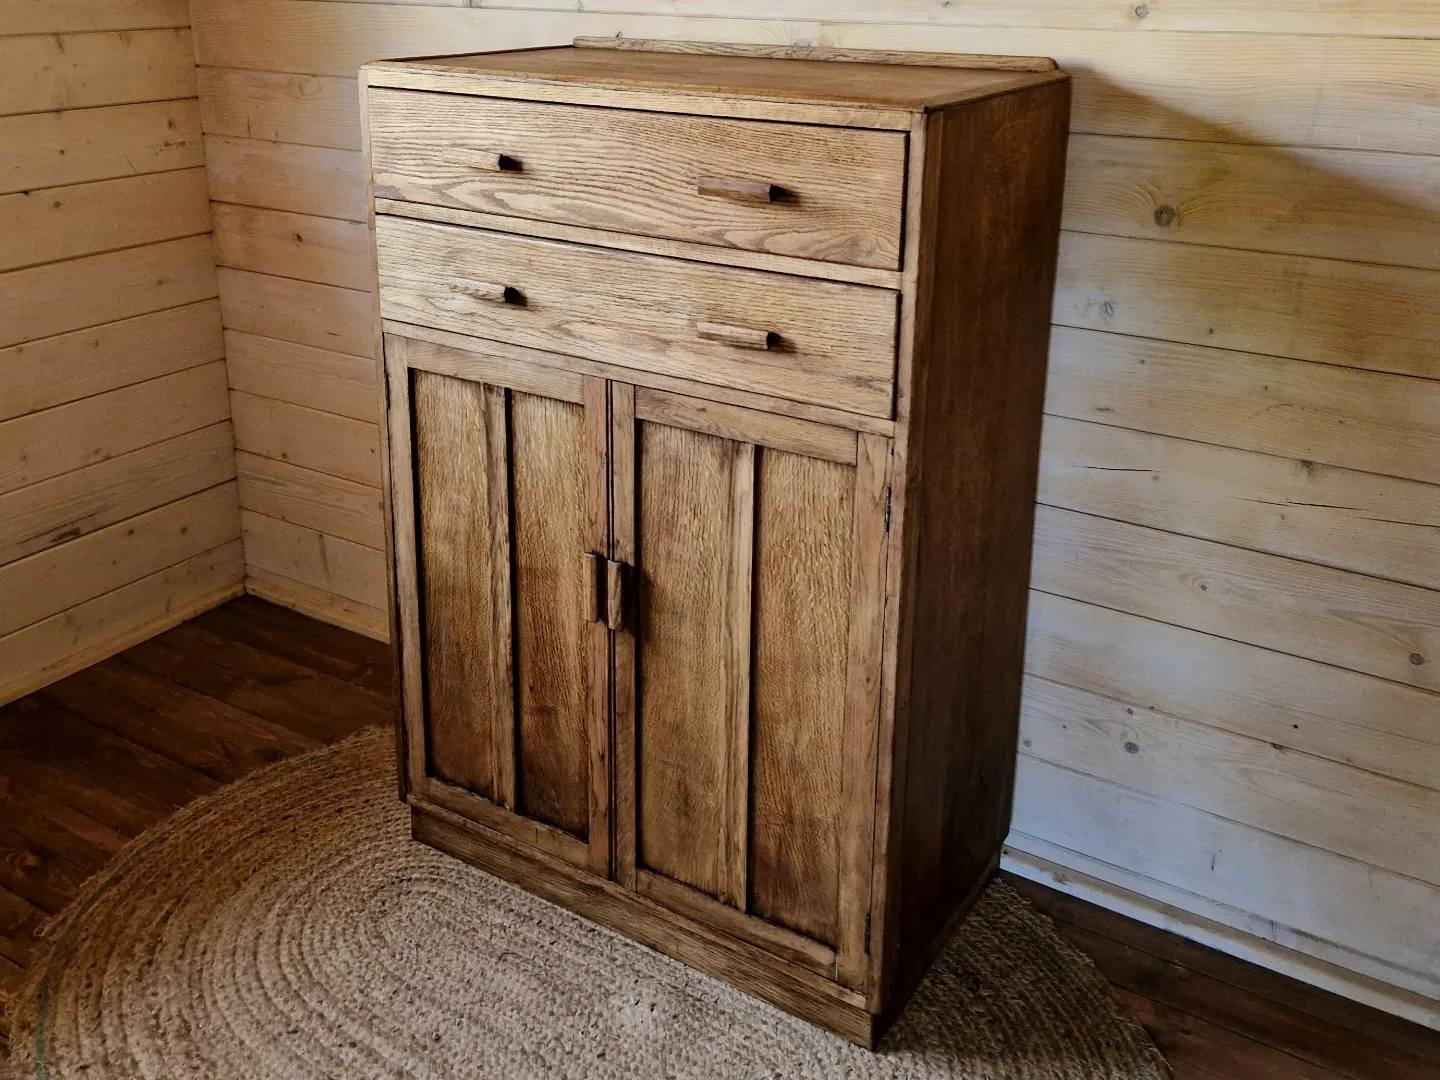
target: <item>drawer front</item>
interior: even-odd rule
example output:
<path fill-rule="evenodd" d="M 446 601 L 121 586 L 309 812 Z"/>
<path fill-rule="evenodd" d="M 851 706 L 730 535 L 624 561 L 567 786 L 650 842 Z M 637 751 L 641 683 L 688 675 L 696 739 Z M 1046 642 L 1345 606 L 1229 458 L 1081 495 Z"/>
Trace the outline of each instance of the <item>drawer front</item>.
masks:
<path fill-rule="evenodd" d="M 885 269 L 899 267 L 906 136 L 902 133 L 699 117 L 376 88 L 367 98 L 375 196 L 755 251 Z"/>
<path fill-rule="evenodd" d="M 880 417 L 891 415 L 899 295 L 889 290 L 618 251 L 383 216 L 376 223 L 382 317 Z"/>

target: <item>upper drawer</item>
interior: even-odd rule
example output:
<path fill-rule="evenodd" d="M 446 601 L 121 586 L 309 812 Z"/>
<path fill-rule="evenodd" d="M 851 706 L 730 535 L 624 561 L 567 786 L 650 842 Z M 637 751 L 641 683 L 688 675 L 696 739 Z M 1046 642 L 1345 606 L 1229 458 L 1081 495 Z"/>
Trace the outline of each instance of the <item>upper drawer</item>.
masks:
<path fill-rule="evenodd" d="M 382 317 L 550 351 L 882 417 L 891 415 L 899 295 L 889 290 L 382 216 L 375 222 Z"/>
<path fill-rule="evenodd" d="M 702 117 L 378 88 L 369 92 L 368 109 L 375 196 L 889 270 L 899 267 L 906 137 L 904 133 Z"/>

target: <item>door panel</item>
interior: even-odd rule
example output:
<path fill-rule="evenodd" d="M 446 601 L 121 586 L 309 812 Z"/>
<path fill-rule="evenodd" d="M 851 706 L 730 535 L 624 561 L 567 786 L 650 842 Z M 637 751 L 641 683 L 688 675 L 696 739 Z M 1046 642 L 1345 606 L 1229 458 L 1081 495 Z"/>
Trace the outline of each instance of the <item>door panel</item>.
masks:
<path fill-rule="evenodd" d="M 618 385 L 613 392 L 614 525 L 618 551 L 634 561 L 636 619 L 616 642 L 617 858 L 621 878 L 655 900 L 853 985 L 863 977 L 864 920 L 869 903 L 868 836 L 873 824 L 875 716 L 878 712 L 881 604 L 872 589 L 885 578 L 884 488 L 888 482 L 889 442 L 799 421 L 665 396 L 663 403 Z"/>
<path fill-rule="evenodd" d="M 412 416 L 415 438 L 416 515 L 424 522 L 424 571 L 421 583 L 428 695 L 426 752 L 428 773 L 497 802 L 506 802 L 499 776 L 504 738 L 500 728 L 509 686 L 497 683 L 490 626 L 474 616 L 494 609 L 491 566 L 496 547 L 488 516 L 475 510 L 488 506 L 486 385 L 423 372 L 414 373 Z"/>
<path fill-rule="evenodd" d="M 827 943 L 835 943 L 839 888 L 839 845 L 850 588 L 854 468 L 773 450 L 760 452 L 754 538 L 754 614 L 750 842 L 750 905 L 756 914 Z"/>
<path fill-rule="evenodd" d="M 638 432 L 640 460 L 637 512 L 641 524 L 640 545 L 638 664 L 643 673 L 643 715 L 638 760 L 640 790 L 639 863 L 714 897 L 729 896 L 723 835 L 715 829 L 696 831 L 696 821 L 723 822 L 726 811 L 726 766 L 728 751 L 724 602 L 730 547 L 730 478 L 735 456 L 735 443 L 684 429 L 646 424 Z"/>
<path fill-rule="evenodd" d="M 422 732 L 418 769 L 411 753 L 411 793 L 602 873 L 609 870 L 608 632 L 587 604 L 584 553 L 608 550 L 605 384 L 421 342 L 387 337 L 397 584 L 400 600 L 407 728 Z"/>
<path fill-rule="evenodd" d="M 583 838 L 589 826 L 588 771 L 587 617 L 581 554 L 587 549 L 585 435 L 584 406 L 516 392 L 510 399 L 513 555 L 515 609 L 514 658 L 519 768 L 517 774 L 516 807 L 518 811 Z"/>

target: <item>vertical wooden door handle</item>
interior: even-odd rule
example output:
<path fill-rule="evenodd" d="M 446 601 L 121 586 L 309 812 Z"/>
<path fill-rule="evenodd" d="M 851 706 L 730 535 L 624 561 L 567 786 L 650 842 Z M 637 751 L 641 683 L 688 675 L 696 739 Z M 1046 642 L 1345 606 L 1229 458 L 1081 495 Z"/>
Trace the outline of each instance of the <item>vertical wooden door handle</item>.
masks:
<path fill-rule="evenodd" d="M 607 559 L 606 598 L 606 622 L 609 629 L 617 631 L 624 629 L 627 610 L 625 594 L 626 579 L 629 568 L 623 563 Z"/>
<path fill-rule="evenodd" d="M 604 622 L 607 616 L 602 603 L 603 589 L 602 578 L 605 560 L 600 554 L 585 551 L 582 555 L 582 571 L 584 582 L 584 588 L 586 620 L 590 622 Z"/>
<path fill-rule="evenodd" d="M 783 189 L 776 185 L 767 181 L 753 180 L 740 178 L 703 176 L 696 179 L 696 189 L 698 196 L 724 198 L 734 201 L 756 203 L 774 203 L 784 195 Z"/>

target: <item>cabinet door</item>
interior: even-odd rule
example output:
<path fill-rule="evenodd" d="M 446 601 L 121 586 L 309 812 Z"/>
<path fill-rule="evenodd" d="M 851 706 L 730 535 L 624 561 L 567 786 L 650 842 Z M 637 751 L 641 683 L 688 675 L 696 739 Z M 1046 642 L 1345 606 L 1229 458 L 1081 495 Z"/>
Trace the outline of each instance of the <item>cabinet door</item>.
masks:
<path fill-rule="evenodd" d="M 599 612 L 596 587 L 608 547 L 605 384 L 575 374 L 391 336 L 386 339 L 392 488 L 409 793 L 603 874 L 609 871 L 608 632 Z"/>
<path fill-rule="evenodd" d="M 613 390 L 614 558 L 628 565 L 630 607 L 616 641 L 617 859 L 620 879 L 652 899 L 758 943 L 779 955 L 858 987 L 864 980 L 876 776 L 875 753 L 882 648 L 889 441 L 869 435 L 646 389 L 618 386 Z"/>

